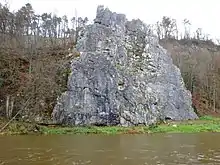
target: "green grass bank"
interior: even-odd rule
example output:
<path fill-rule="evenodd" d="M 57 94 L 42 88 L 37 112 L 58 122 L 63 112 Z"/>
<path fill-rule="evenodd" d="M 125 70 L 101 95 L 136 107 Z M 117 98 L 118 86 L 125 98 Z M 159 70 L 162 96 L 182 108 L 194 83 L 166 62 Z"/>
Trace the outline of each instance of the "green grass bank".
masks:
<path fill-rule="evenodd" d="M 173 122 L 173 121 L 156 125 L 147 126 L 127 127 L 117 127 L 119 126 L 113 127 L 72 127 L 50 126 L 43 126 L 36 124 L 25 123 L 14 121 L 9 124 L 5 129 L 0 132 L 0 135 L 26 135 L 30 134 L 45 135 L 51 135 L 56 134 L 54 135 L 61 134 L 59 135 L 68 134 L 108 134 L 112 135 L 117 134 L 139 134 L 162 133 L 187 133 L 210 132 L 220 132 L 220 118 L 213 117 L 209 116 L 202 116 L 204 117 L 200 117 L 200 119 L 191 121 Z M 2 128 L 7 121 L 1 120 L 0 125 L 0 129 Z"/>

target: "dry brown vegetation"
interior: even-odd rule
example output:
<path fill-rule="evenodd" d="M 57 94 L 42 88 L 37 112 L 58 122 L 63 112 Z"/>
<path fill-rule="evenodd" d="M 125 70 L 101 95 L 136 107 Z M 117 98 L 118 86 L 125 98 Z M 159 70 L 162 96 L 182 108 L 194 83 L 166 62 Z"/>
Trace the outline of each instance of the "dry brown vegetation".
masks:
<path fill-rule="evenodd" d="M 7 5 L 0 5 L 0 86 L 0 115 L 10 118 L 19 111 L 21 111 L 19 116 L 28 119 L 40 119 L 35 116 L 47 116 L 49 117 L 58 96 L 66 89 L 67 79 L 69 72 L 68 66 L 69 64 L 69 60 L 67 56 L 75 43 L 80 29 L 86 24 L 87 19 L 77 18 L 72 18 L 72 27 L 69 27 L 67 16 L 59 17 L 50 13 L 44 13 L 40 15 L 35 14 L 31 4 L 27 4 L 16 12 L 10 12 Z"/>
<path fill-rule="evenodd" d="M 180 68 L 184 81 L 186 85 L 187 89 L 191 91 L 193 98 L 193 104 L 196 110 L 199 115 L 220 115 L 220 104 L 218 100 L 220 99 L 220 46 L 216 44 L 210 39 L 208 38 L 208 34 L 203 33 L 201 28 L 198 28 L 195 33 L 190 34 L 190 27 L 191 23 L 185 18 L 183 22 L 185 29 L 184 34 L 180 35 L 176 24 L 176 20 L 168 17 L 163 17 L 162 21 L 157 23 L 154 29 L 157 35 L 160 40 L 160 44 L 165 48 L 166 48 L 171 55 L 174 63 L 176 65 Z"/>
<path fill-rule="evenodd" d="M 185 43 L 189 41 L 170 40 L 168 41 L 166 40 L 162 40 L 161 43 L 171 54 L 173 61 L 180 69 L 186 85 L 187 89 L 191 91 L 193 98 L 193 104 L 197 110 L 200 115 L 220 115 L 220 104 L 218 100 L 220 99 L 220 47 L 216 45 L 208 45 L 208 43 L 199 42 L 199 40 L 197 44 L 191 42 Z"/>

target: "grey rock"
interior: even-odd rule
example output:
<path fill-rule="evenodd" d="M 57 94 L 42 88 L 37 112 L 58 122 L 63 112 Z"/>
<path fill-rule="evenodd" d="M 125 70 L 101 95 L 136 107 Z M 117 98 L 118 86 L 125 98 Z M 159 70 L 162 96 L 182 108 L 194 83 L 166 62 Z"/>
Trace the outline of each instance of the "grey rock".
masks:
<path fill-rule="evenodd" d="M 136 20 L 128 21 L 124 15 L 114 13 L 100 5 L 97 10 L 97 15 L 94 24 L 87 26 L 82 37 L 78 42 L 76 48 L 81 53 L 80 57 L 73 59 L 71 65 L 71 72 L 68 82 L 68 90 L 60 96 L 54 109 L 52 114 L 53 122 L 68 125 L 76 125 L 80 126 L 89 125 L 119 125 L 123 126 L 142 125 L 149 125 L 165 119 L 178 120 L 198 119 L 192 107 L 191 96 L 190 92 L 186 90 L 180 71 L 173 63 L 170 55 L 159 44 L 158 40 L 141 20 Z"/>

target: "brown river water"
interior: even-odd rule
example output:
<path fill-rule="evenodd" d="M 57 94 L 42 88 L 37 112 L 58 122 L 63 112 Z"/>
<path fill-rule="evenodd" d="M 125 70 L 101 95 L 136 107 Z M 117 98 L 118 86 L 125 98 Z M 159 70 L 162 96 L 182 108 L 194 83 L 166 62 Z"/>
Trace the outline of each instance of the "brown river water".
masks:
<path fill-rule="evenodd" d="M 182 165 L 186 164 L 197 165 L 220 165 L 220 134 L 216 133 L 200 133 L 196 134 L 164 134 L 142 135 L 83 135 L 62 135 L 40 136 L 6 136 L 0 137 L 0 165 L 164 165 Z"/>

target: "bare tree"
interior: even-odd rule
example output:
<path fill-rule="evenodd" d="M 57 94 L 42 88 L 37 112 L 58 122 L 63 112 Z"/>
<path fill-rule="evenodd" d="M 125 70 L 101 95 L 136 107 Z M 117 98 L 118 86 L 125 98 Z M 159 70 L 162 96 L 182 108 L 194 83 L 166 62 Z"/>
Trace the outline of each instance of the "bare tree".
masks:
<path fill-rule="evenodd" d="M 190 32 L 190 28 L 191 24 L 189 20 L 188 19 L 184 19 L 183 21 L 185 33 L 184 31 L 184 39 L 190 39 L 191 37 L 190 33 L 191 34 Z"/>

